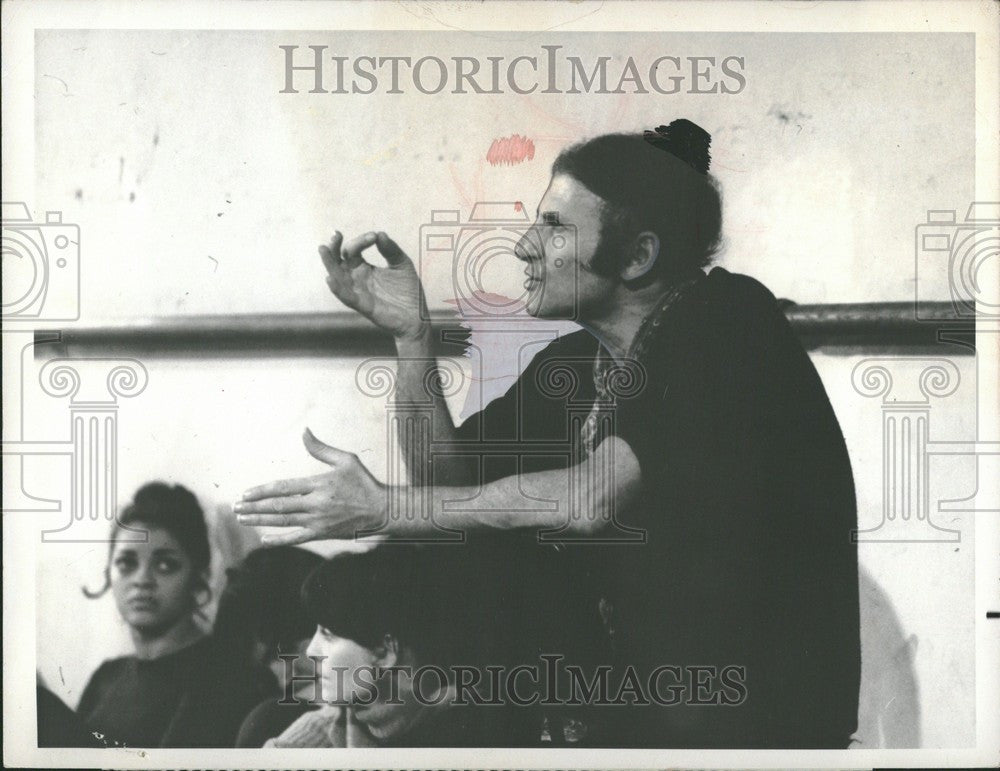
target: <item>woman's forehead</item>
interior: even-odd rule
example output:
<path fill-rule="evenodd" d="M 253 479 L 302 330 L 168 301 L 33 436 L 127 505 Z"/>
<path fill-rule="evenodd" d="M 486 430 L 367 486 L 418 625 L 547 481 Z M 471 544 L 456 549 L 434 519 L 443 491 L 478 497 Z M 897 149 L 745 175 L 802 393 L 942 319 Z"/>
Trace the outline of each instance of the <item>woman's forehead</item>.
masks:
<path fill-rule="evenodd" d="M 182 551 L 180 544 L 174 536 L 167 530 L 163 528 L 149 526 L 140 522 L 130 524 L 131 531 L 119 531 L 115 541 L 114 551 L 119 552 L 127 550 L 142 552 L 150 552 L 160 550 L 167 550 Z"/>

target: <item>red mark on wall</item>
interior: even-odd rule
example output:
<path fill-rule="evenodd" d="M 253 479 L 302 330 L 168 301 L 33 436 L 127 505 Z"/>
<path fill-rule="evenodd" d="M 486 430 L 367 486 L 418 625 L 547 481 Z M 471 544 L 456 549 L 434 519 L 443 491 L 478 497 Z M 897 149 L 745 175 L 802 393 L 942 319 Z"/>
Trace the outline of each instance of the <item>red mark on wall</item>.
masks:
<path fill-rule="evenodd" d="M 522 202 L 518 201 L 517 201 L 515 202 L 514 203 L 514 208 L 515 212 L 519 213 L 523 211 L 523 206 Z"/>
<path fill-rule="evenodd" d="M 533 141 L 528 138 L 515 134 L 509 137 L 494 140 L 487 154 L 487 161 L 492 165 L 514 165 L 534 158 L 535 150 Z"/>

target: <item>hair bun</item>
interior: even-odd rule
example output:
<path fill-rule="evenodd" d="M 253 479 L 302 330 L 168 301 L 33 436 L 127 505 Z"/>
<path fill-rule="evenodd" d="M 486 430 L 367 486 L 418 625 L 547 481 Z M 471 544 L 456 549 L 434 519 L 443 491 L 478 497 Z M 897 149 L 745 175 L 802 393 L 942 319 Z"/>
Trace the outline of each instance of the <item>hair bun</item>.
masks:
<path fill-rule="evenodd" d="M 643 135 L 646 141 L 655 147 L 670 153 L 686 163 L 701 174 L 707 174 L 710 164 L 709 148 L 711 141 L 711 135 L 699 126 L 686 119 L 676 119 L 668 125 L 660 125 L 653 131 L 646 130 Z"/>

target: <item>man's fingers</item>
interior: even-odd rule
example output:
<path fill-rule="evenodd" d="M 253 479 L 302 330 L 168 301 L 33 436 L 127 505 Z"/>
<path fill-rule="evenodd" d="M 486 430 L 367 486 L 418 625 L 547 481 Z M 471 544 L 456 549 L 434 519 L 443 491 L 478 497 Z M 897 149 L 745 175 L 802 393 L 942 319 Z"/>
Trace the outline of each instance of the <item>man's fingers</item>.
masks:
<path fill-rule="evenodd" d="M 320 245 L 319 250 L 321 257 L 328 272 L 332 272 L 336 268 L 341 266 L 341 251 L 343 240 L 343 236 L 340 231 L 336 231 L 331 238 L 329 245 Z"/>
<path fill-rule="evenodd" d="M 316 480 L 311 477 L 280 480 L 248 489 L 242 496 L 242 501 L 256 501 L 264 499 L 296 495 L 304 495 L 316 489 Z"/>
<path fill-rule="evenodd" d="M 238 518 L 238 523 L 246 526 L 277 527 L 306 526 L 312 521 L 312 515 L 304 513 L 239 513 Z"/>
<path fill-rule="evenodd" d="M 308 452 L 315 458 L 331 466 L 346 462 L 351 458 L 351 454 L 328 445 L 324 443 L 315 437 L 309 428 L 305 428 L 303 435 L 303 442 Z"/>
<path fill-rule="evenodd" d="M 286 515 L 294 513 L 304 513 L 309 511 L 312 501 L 302 494 L 283 497 L 273 497 L 252 501 L 242 501 L 235 504 L 233 511 L 241 518 L 244 514 Z M 244 523 L 240 518 L 241 524 L 252 524 Z"/>
<path fill-rule="evenodd" d="M 386 260 L 390 266 L 395 266 L 405 262 L 408 258 L 401 248 L 384 232 L 377 232 L 376 237 L 375 244 L 379 252 Z"/>
<path fill-rule="evenodd" d="M 341 250 L 341 254 L 345 265 L 351 271 L 363 262 L 362 252 L 376 243 L 376 234 L 373 232 L 368 232 L 353 239 L 343 246 Z"/>
<path fill-rule="evenodd" d="M 318 250 L 327 273 L 332 276 L 340 269 L 341 265 L 339 256 L 339 251 L 332 251 L 327 245 L 319 245 Z"/>
<path fill-rule="evenodd" d="M 308 542 L 316 539 L 316 535 L 313 531 L 306 528 L 300 528 L 295 530 L 287 532 L 267 534 L 261 537 L 262 545 L 270 547 L 288 545 L 296 545 Z"/>

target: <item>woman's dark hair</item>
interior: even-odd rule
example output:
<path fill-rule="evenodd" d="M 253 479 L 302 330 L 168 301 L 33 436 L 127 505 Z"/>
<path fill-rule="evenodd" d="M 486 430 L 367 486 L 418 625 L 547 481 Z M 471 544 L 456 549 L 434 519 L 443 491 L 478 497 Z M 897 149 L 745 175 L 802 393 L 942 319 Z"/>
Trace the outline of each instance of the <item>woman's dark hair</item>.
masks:
<path fill-rule="evenodd" d="M 601 241 L 591 267 L 597 273 L 610 276 L 619 270 L 616 260 L 632 238 L 645 229 L 656 233 L 661 243 L 660 255 L 651 271 L 650 276 L 681 274 L 706 266 L 720 247 L 722 207 L 718 184 L 708 173 L 710 136 L 695 124 L 682 119 L 644 134 L 608 134 L 578 143 L 562 151 L 552 166 L 552 174 L 568 174 L 604 200 L 601 216 Z"/>
<path fill-rule="evenodd" d="M 143 527 L 162 529 L 174 537 L 199 573 L 206 572 L 210 569 L 211 553 L 204 513 L 195 496 L 186 488 L 180 485 L 171 486 L 161 482 L 151 482 L 141 487 L 117 518 L 111 529 L 108 557 L 109 564 L 120 529 L 141 532 Z M 99 591 L 91 592 L 84 587 L 84 594 L 90 598 L 97 598 L 104 594 L 110 586 L 110 572 L 106 565 L 105 572 L 105 583 Z"/>
<path fill-rule="evenodd" d="M 227 570 L 227 584 L 220 598 L 213 631 L 213 637 L 229 646 L 234 655 L 251 656 L 251 646 L 258 640 L 267 646 L 267 657 L 273 657 L 280 651 L 286 651 L 295 643 L 311 636 L 316 624 L 306 612 L 302 602 L 301 589 L 306 578 L 324 559 L 313 552 L 293 546 L 278 546 L 253 550 L 237 565 Z"/>
<path fill-rule="evenodd" d="M 487 603 L 476 601 L 481 595 L 470 581 L 472 574 L 462 549 L 451 546 L 426 548 L 394 544 L 379 546 L 362 553 L 342 553 L 326 561 L 307 578 L 302 590 L 306 610 L 314 621 L 338 636 L 350 639 L 370 649 L 378 649 L 387 634 L 391 634 L 424 661 L 441 666 L 473 663 L 478 656 L 477 636 L 486 627 L 476 619 L 484 620 Z"/>

